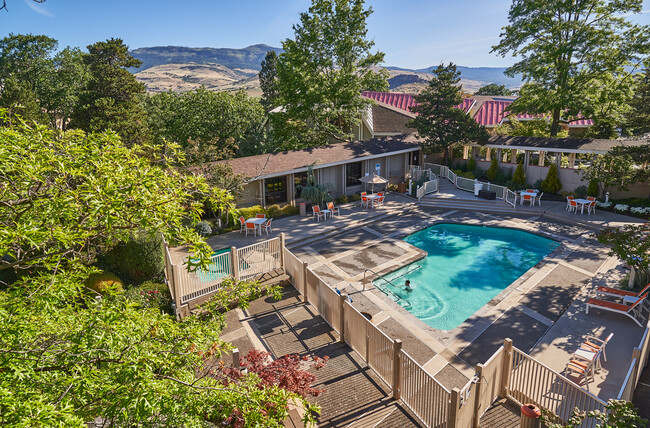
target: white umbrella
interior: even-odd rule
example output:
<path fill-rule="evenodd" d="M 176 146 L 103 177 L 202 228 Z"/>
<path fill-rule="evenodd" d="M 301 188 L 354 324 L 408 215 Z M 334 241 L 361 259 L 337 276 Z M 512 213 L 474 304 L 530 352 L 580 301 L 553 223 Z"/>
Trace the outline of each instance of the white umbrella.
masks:
<path fill-rule="evenodd" d="M 380 176 L 379 176 L 375 173 L 371 174 L 373 175 L 368 175 L 363 177 L 358 180 L 362 182 L 364 182 L 367 186 L 367 184 L 371 184 L 371 191 L 374 192 L 374 184 L 384 184 L 388 182 L 388 180 Z"/>

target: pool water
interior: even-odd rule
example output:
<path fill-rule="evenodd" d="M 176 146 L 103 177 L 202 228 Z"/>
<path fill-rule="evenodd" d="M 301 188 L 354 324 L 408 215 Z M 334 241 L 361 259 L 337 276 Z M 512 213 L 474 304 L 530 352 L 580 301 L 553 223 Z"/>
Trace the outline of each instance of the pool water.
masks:
<path fill-rule="evenodd" d="M 427 257 L 374 281 L 373 284 L 411 313 L 430 326 L 442 330 L 449 330 L 458 326 L 518 278 L 559 246 L 558 242 L 519 230 L 455 224 L 439 224 L 405 237 L 404 241 L 427 252 Z M 407 279 L 413 289 L 409 292 L 404 285 Z"/>
<path fill-rule="evenodd" d="M 226 259 L 221 261 L 221 263 L 216 260 L 213 261 L 208 265 L 207 270 L 197 269 L 197 274 L 201 282 L 208 282 L 215 281 L 222 278 L 226 276 L 230 273 L 230 258 Z M 219 254 L 228 253 L 231 251 L 230 248 L 226 248 L 217 251 L 212 254 L 213 257 Z"/>

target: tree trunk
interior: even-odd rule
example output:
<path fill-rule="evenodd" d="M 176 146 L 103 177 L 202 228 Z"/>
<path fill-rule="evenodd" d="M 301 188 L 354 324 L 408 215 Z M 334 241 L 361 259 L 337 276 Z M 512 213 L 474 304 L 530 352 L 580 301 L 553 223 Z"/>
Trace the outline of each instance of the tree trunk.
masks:
<path fill-rule="evenodd" d="M 553 109 L 553 114 L 551 128 L 551 137 L 556 137 L 558 133 L 559 129 L 560 109 L 555 109 L 554 111 Z"/>

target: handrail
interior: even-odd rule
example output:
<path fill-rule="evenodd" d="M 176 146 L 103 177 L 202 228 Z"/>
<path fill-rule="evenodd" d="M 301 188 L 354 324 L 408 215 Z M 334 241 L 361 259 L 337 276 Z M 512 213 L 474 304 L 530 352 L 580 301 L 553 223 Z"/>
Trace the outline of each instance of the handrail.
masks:
<path fill-rule="evenodd" d="M 397 288 L 397 286 L 392 282 L 376 272 L 370 268 L 368 268 L 364 271 L 363 286 L 363 290 L 365 290 L 366 280 L 365 282 L 367 272 L 370 271 L 376 275 L 381 279 L 387 282 Z M 409 303 L 411 302 L 406 301 L 398 296 L 393 292 L 390 289 L 386 288 L 385 291 L 392 295 L 397 301 L 402 301 L 404 300 L 409 307 L 413 306 Z"/>

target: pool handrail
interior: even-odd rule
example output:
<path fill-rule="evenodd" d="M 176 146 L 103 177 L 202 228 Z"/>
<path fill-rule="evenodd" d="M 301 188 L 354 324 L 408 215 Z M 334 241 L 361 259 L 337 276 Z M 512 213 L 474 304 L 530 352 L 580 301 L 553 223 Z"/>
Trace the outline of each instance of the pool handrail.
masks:
<path fill-rule="evenodd" d="M 366 274 L 369 270 L 370 271 L 376 275 L 381 279 L 387 282 L 397 288 L 397 286 L 392 282 L 376 272 L 370 268 L 368 268 L 364 271 L 363 286 L 363 290 L 365 290 L 366 283 L 365 278 L 366 280 Z M 396 300 L 397 301 L 402 301 L 405 299 L 403 299 L 391 291 L 390 289 L 386 288 L 385 291 L 391 294 Z M 412 306 L 409 301 L 404 301 L 409 305 L 407 306 L 412 307 Z"/>

